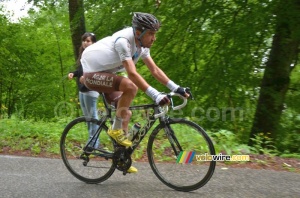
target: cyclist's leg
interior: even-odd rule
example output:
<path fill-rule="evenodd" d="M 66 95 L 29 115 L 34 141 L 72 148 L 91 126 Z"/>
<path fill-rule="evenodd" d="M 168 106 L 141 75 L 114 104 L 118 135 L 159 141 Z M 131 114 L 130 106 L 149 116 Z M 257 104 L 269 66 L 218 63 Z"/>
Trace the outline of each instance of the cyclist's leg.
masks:
<path fill-rule="evenodd" d="M 126 135 L 128 135 L 128 127 L 130 119 L 132 115 L 132 113 L 129 109 L 128 111 L 127 109 L 126 116 L 122 121 L 122 127 Z"/>
<path fill-rule="evenodd" d="M 105 98 L 108 103 L 112 105 L 116 108 L 117 108 L 118 104 L 118 102 L 123 93 L 124 92 L 119 91 L 115 91 L 110 93 L 105 93 Z M 132 113 L 130 110 L 127 110 L 126 114 L 127 114 L 125 118 L 122 121 L 122 127 L 126 134 L 127 135 L 128 130 L 128 126 Z"/>
<path fill-rule="evenodd" d="M 122 78 L 122 79 L 119 86 L 119 90 L 123 92 L 118 102 L 116 113 L 116 117 L 112 126 L 113 131 L 114 130 L 119 130 L 121 129 L 124 135 L 125 136 L 118 136 L 119 132 L 115 135 L 111 134 L 110 136 L 114 138 L 118 143 L 124 146 L 131 146 L 132 142 L 128 140 L 126 134 L 127 136 L 129 118 L 131 117 L 131 112 L 129 111 L 129 107 L 136 94 L 138 89 L 137 87 L 130 79 L 126 78 Z"/>
<path fill-rule="evenodd" d="M 119 89 L 119 90 L 123 92 L 123 93 L 118 102 L 118 106 L 116 114 L 124 119 L 127 119 L 129 110 L 128 112 L 129 107 L 135 96 L 138 90 L 138 88 L 131 80 L 127 78 L 123 78 L 120 84 Z"/>
<path fill-rule="evenodd" d="M 130 146 L 133 144 L 124 136 L 122 128 L 122 119 L 126 119 L 128 116 L 128 109 L 137 91 L 137 87 L 130 79 L 115 75 L 115 74 L 100 72 L 96 72 L 94 73 L 85 73 L 84 76 L 85 84 L 89 89 L 94 90 L 99 92 L 110 93 L 116 91 L 122 91 L 123 93 L 119 101 L 118 100 L 118 105 L 116 115 L 119 119 L 115 119 L 112 130 L 109 130 L 109 135 L 114 139 L 120 144 L 124 146 Z M 120 124 L 117 123 L 120 122 Z"/>
<path fill-rule="evenodd" d="M 105 98 L 108 104 L 109 104 L 115 107 L 116 108 L 117 108 L 118 102 L 120 98 L 121 97 L 123 92 L 119 91 L 113 91 L 115 92 L 105 93 L 104 94 Z"/>

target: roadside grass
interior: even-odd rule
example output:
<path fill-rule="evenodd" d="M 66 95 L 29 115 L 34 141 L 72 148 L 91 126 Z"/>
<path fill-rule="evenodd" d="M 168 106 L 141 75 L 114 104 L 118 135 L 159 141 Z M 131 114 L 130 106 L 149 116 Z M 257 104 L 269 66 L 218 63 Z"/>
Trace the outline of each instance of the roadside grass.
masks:
<path fill-rule="evenodd" d="M 60 137 L 63 130 L 66 125 L 71 119 L 58 119 L 54 122 L 50 122 L 29 120 L 20 120 L 16 118 L 10 119 L 0 119 L 0 150 L 9 147 L 9 152 L 19 151 L 23 151 L 27 150 L 33 155 L 38 155 L 43 152 L 54 154 L 59 154 L 59 147 Z"/>
<path fill-rule="evenodd" d="M 13 118 L 9 119 L 0 119 L 0 154 L 4 152 L 10 154 L 26 152 L 32 156 L 53 156 L 60 157 L 60 146 L 59 146 L 61 134 L 65 127 L 73 118 L 56 118 L 51 121 L 45 121 L 41 120 L 37 121 L 31 120 L 21 120 L 17 118 Z M 217 132 L 207 132 L 212 139 L 215 147 L 216 154 L 233 155 L 249 155 L 254 156 L 251 160 L 251 162 L 221 162 L 225 165 L 234 165 L 232 164 L 246 165 L 250 163 L 255 163 L 263 166 L 267 166 L 267 164 L 273 163 L 276 158 L 280 155 L 276 148 L 270 147 L 267 149 L 260 146 L 261 145 L 262 137 L 256 137 L 255 140 L 256 143 L 254 147 L 250 147 L 244 144 L 240 144 L 232 132 L 224 130 L 221 130 Z M 133 160 L 146 160 L 146 152 L 149 133 L 147 135 L 132 155 Z M 293 167 L 288 163 L 282 162 L 282 168 L 288 171 L 295 172 L 299 172 L 299 167 Z M 282 154 L 285 159 L 292 158 L 296 159 L 300 161 L 300 154 L 291 154 Z M 256 157 L 262 154 L 265 156 L 264 158 Z M 267 141 L 271 144 L 271 140 Z"/>

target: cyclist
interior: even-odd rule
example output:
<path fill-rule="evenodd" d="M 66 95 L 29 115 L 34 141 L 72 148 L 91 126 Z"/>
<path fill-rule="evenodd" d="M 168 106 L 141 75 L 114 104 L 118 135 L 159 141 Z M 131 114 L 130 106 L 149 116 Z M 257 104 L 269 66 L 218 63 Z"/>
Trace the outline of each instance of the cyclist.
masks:
<path fill-rule="evenodd" d="M 128 109 L 136 94 L 139 88 L 155 101 L 158 105 L 166 105 L 170 103 L 168 97 L 149 85 L 137 71 L 135 65 L 140 57 L 148 68 L 150 72 L 159 82 L 163 84 L 171 90 L 184 96 L 189 97 L 184 88 L 176 84 L 171 80 L 167 76 L 155 63 L 150 54 L 150 49 L 156 39 L 156 33 L 159 29 L 161 24 L 155 16 L 147 13 L 135 12 L 132 21 L 132 26 L 119 31 L 110 36 L 104 38 L 87 48 L 82 55 L 81 61 L 84 73 L 84 77 L 82 80 L 89 89 L 100 92 L 109 93 L 121 90 L 122 94 L 118 101 L 117 109 L 112 128 L 108 130 L 108 135 L 112 137 L 118 144 L 125 146 L 131 146 L 132 142 L 128 140 L 126 136 L 129 119 L 132 116 L 130 110 Z M 114 74 L 120 71 L 127 71 L 128 78 Z M 132 173 L 137 172 L 137 169 L 131 166 L 127 172 Z"/>

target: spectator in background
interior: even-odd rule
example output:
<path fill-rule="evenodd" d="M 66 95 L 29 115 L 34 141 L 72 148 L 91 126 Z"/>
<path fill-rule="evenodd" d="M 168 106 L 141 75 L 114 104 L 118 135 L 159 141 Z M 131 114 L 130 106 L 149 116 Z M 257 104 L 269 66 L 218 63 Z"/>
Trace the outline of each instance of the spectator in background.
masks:
<path fill-rule="evenodd" d="M 84 116 L 91 117 L 97 119 L 98 119 L 97 100 L 98 102 L 99 93 L 96 91 L 92 91 L 88 89 L 85 85 L 80 82 L 80 77 L 84 76 L 83 75 L 83 71 L 82 66 L 80 61 L 83 51 L 89 46 L 96 42 L 96 38 L 95 34 L 86 32 L 82 36 L 82 42 L 81 46 L 79 50 L 79 55 L 76 63 L 78 68 L 74 71 L 69 73 L 68 76 L 69 79 L 73 79 L 75 77 L 77 78 L 76 81 L 79 91 L 79 99 L 81 108 Z M 97 129 L 97 125 L 90 123 L 86 123 L 88 124 L 89 140 L 92 138 Z M 100 147 L 99 138 L 96 143 L 92 141 L 90 146 L 94 146 L 96 148 Z"/>

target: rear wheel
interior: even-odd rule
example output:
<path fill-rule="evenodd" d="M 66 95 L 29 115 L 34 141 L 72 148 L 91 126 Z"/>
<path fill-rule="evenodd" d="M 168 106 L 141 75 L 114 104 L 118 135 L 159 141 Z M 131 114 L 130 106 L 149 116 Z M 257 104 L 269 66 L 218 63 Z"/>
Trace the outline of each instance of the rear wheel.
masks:
<path fill-rule="evenodd" d="M 108 179 L 114 172 L 115 168 L 112 162 L 112 158 L 114 149 L 112 140 L 110 138 L 106 133 L 108 129 L 104 124 L 100 126 L 97 124 L 98 120 L 90 118 L 85 117 L 81 117 L 74 120 L 67 125 L 64 130 L 61 137 L 60 146 L 61 155 L 64 163 L 71 174 L 80 180 L 87 183 L 99 183 L 104 181 Z M 90 124 L 96 125 L 98 129 L 90 142 L 89 139 L 88 129 L 87 126 L 92 125 Z M 100 142 L 100 146 L 95 149 L 94 150 L 94 146 L 86 147 L 87 143 L 96 142 L 98 138 Z"/>
<path fill-rule="evenodd" d="M 155 128 L 149 138 L 147 152 L 150 165 L 155 174 L 163 183 L 172 188 L 179 191 L 190 191 L 198 189 L 207 183 L 213 175 L 216 163 L 215 161 L 205 161 L 204 156 L 215 155 L 214 147 L 212 141 L 203 129 L 195 123 L 184 119 L 169 119 L 169 121 L 165 126 L 159 125 Z"/>

